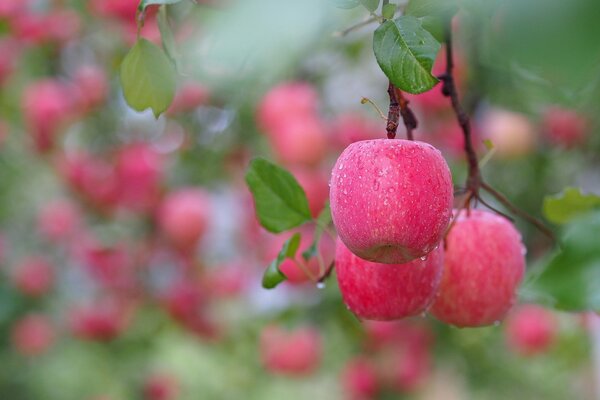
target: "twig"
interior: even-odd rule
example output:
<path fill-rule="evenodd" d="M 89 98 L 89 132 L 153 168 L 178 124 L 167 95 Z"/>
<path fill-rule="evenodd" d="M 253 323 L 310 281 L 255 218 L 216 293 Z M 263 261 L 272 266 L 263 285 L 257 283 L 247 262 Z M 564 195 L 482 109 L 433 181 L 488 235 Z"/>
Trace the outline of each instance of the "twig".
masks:
<path fill-rule="evenodd" d="M 361 28 L 379 20 L 379 16 L 373 16 L 369 18 L 356 24 L 349 27 L 341 31 L 337 31 L 333 33 L 334 38 L 335 37 L 343 37 L 347 35 L 353 31 Z"/>
<path fill-rule="evenodd" d="M 400 112 L 400 106 L 396 94 L 396 89 L 393 84 L 389 81 L 388 88 L 388 92 L 390 100 L 386 127 L 387 135 L 388 139 L 393 139 L 396 137 L 397 129 L 399 124 Z"/>
<path fill-rule="evenodd" d="M 317 283 L 322 283 L 329 278 L 334 268 L 335 264 L 335 262 L 332 262 L 328 267 L 324 273 L 318 278 Z"/>
<path fill-rule="evenodd" d="M 498 200 L 502 204 L 513 214 L 518 216 L 524 219 L 534 226 L 548 237 L 555 242 L 556 240 L 554 233 L 548 228 L 538 219 L 524 211 L 520 209 L 511 203 L 509 199 L 489 185 L 485 182 L 481 182 L 481 187 L 487 192 Z"/>
<path fill-rule="evenodd" d="M 365 104 L 368 103 L 372 105 L 375 109 L 379 115 L 382 119 L 387 121 L 388 118 L 386 117 L 382 111 L 377 105 L 377 104 L 370 99 L 365 97 L 362 97 L 361 100 L 361 104 Z"/>

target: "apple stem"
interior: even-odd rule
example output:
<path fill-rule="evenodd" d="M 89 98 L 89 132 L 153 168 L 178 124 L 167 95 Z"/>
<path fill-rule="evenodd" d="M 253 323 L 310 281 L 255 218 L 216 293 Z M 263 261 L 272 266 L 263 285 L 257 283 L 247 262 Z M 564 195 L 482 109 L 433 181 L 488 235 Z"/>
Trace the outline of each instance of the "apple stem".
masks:
<path fill-rule="evenodd" d="M 416 117 L 409 107 L 409 101 L 404 96 L 401 90 L 390 82 L 389 81 L 388 92 L 390 100 L 386 129 L 388 139 L 395 139 L 397 130 L 398 129 L 400 116 L 402 116 L 403 122 L 406 129 L 407 140 L 414 140 L 413 130 L 417 128 L 418 124 Z"/>
<path fill-rule="evenodd" d="M 462 129 L 464 138 L 464 147 L 468 164 L 468 176 L 466 182 L 466 200 L 463 208 L 470 210 L 470 201 L 479 201 L 486 207 L 512 221 L 512 218 L 493 207 L 480 197 L 480 189 L 484 189 L 488 193 L 496 199 L 514 215 L 521 217 L 527 221 L 548 237 L 554 242 L 557 242 L 554 233 L 548 228 L 540 220 L 515 206 L 502 194 L 483 181 L 480 170 L 476 152 L 473 145 L 472 138 L 472 130 L 469 116 L 465 111 L 460 102 L 453 73 L 454 65 L 451 27 L 449 21 L 445 28 L 446 62 L 446 72 L 439 77 L 443 84 L 442 91 L 443 95 L 450 98 L 452 106 L 458 122 Z"/>

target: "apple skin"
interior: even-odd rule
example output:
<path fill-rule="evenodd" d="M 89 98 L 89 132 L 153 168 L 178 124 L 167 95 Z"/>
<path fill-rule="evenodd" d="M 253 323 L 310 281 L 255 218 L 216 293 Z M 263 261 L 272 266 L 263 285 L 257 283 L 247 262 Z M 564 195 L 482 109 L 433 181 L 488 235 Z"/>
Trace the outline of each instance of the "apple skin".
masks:
<path fill-rule="evenodd" d="M 545 112 L 543 116 L 543 131 L 547 139 L 553 144 L 567 149 L 579 146 L 586 142 L 589 132 L 589 123 L 584 116 L 575 111 L 558 107 L 549 107 Z"/>
<path fill-rule="evenodd" d="M 274 325 L 266 327 L 262 332 L 260 338 L 260 350 L 263 363 L 266 369 L 274 373 L 292 376 L 304 376 L 314 372 L 319 365 L 321 360 L 323 349 L 321 337 L 319 332 L 313 328 L 309 327 L 305 327 L 297 328 L 291 332 Z"/>
<path fill-rule="evenodd" d="M 509 316 L 506 321 L 506 329 L 505 331 L 507 343 L 512 350 L 521 355 L 528 356 L 546 352 L 553 343 L 556 338 L 557 332 L 557 322 L 553 314 L 548 310 L 540 306 L 534 305 L 524 305 L 515 309 Z"/>
<path fill-rule="evenodd" d="M 260 126 L 269 136 L 275 132 L 280 131 L 283 125 L 287 125 L 287 121 L 291 118 L 298 118 L 303 119 L 309 116 L 316 116 L 317 112 L 318 95 L 316 91 L 310 84 L 303 82 L 284 82 L 274 87 L 264 96 L 259 105 L 257 112 L 257 119 Z"/>
<path fill-rule="evenodd" d="M 507 219 L 487 211 L 472 210 L 468 213 L 464 210 L 459 212 L 455 222 L 445 240 L 445 255 L 443 276 L 436 299 L 430 311 L 440 321 L 460 327 L 474 327 L 490 325 L 502 320 L 514 302 L 517 288 L 523 277 L 525 266 L 525 248 L 521 240 L 521 235 Z"/>
<path fill-rule="evenodd" d="M 350 399 L 355 400 L 366 400 L 375 398 L 379 389 L 379 385 L 377 371 L 372 362 L 365 358 L 358 356 L 348 361 L 343 369 L 341 378 L 343 386 L 348 394 Z"/>
<path fill-rule="evenodd" d="M 340 155 L 332 171 L 330 193 L 330 200 L 333 222 L 342 241 L 356 255 L 366 260 L 390 264 L 402 264 L 426 255 L 438 245 L 449 223 L 452 211 L 453 193 L 452 178 L 447 164 L 439 151 L 429 144 L 417 141 L 378 139 L 353 143 Z"/>
<path fill-rule="evenodd" d="M 425 259 L 417 259 L 404 264 L 381 264 L 364 260 L 354 255 L 338 238 L 336 250 L 335 266 L 338 283 L 345 303 L 350 310 L 359 318 L 373 320 L 392 320 L 420 314 L 426 310 L 433 300 L 440 281 L 443 265 L 443 249 L 439 247 L 431 252 Z"/>

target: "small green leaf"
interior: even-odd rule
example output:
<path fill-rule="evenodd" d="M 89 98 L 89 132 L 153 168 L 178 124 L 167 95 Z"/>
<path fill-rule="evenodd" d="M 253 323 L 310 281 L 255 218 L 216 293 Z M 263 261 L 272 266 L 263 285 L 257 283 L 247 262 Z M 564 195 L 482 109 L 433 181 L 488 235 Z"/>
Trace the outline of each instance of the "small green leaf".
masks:
<path fill-rule="evenodd" d="M 581 216 L 571 221 L 565 228 L 562 235 L 562 250 L 545 260 L 538 277 L 525 288 L 526 293 L 541 302 L 559 309 L 573 311 L 585 311 L 589 310 L 600 311 L 600 247 L 598 241 L 597 232 L 600 232 L 600 211 L 595 211 Z"/>
<path fill-rule="evenodd" d="M 153 5 L 165 5 L 178 3 L 184 0 L 141 0 L 138 6 L 138 10 L 141 11 L 145 10 L 148 6 Z"/>
<path fill-rule="evenodd" d="M 380 0 L 360 0 L 360 2 L 368 11 L 373 12 L 379 7 Z"/>
<path fill-rule="evenodd" d="M 284 243 L 277 257 L 269 266 L 265 271 L 262 281 L 262 286 L 267 289 L 271 289 L 275 287 L 286 279 L 285 275 L 279 270 L 279 267 L 283 262 L 287 258 L 293 259 L 295 256 L 300 244 L 301 238 L 301 234 L 296 233 Z"/>
<path fill-rule="evenodd" d="M 174 97 L 176 85 L 176 75 L 174 67 L 165 54 L 160 48 L 145 39 L 141 38 L 131 49 L 124 59 L 121 65 L 120 76 L 124 95 L 127 102 L 135 111 L 143 111 L 150 107 L 156 118 L 168 108 Z"/>
<path fill-rule="evenodd" d="M 331 1 L 335 7 L 343 9 L 350 9 L 358 7 L 360 4 L 360 0 L 331 0 Z"/>
<path fill-rule="evenodd" d="M 389 4 L 385 4 L 382 8 L 382 14 L 383 18 L 388 19 L 392 19 L 394 16 L 396 12 L 397 7 L 396 5 L 392 3 L 387 3 Z"/>
<path fill-rule="evenodd" d="M 373 45 L 374 52 L 379 65 L 391 82 L 397 87 L 406 92 L 416 94 L 424 92 L 432 88 L 439 81 L 430 73 L 440 46 L 439 42 L 426 30 L 421 25 L 421 21 L 411 16 L 402 16 L 394 20 L 389 20 L 384 23 L 375 31 Z"/>
<path fill-rule="evenodd" d="M 416 17 L 439 16 L 450 17 L 458 11 L 458 0 L 410 0 L 405 9 L 404 14 Z"/>
<path fill-rule="evenodd" d="M 545 197 L 543 205 L 543 213 L 548 221 L 558 224 L 564 224 L 570 221 L 574 218 L 595 208 L 600 208 L 600 196 L 593 194 L 582 194 L 580 189 L 569 187 L 559 194 Z"/>
<path fill-rule="evenodd" d="M 247 183 L 253 195 L 258 219 L 263 227 L 271 232 L 278 233 L 298 226 L 311 220 L 311 216 L 307 198 L 305 192 L 292 175 L 284 169 L 261 158 L 257 158 L 252 161 L 245 177 Z"/>
<path fill-rule="evenodd" d="M 489 139 L 485 139 L 483 142 L 484 145 L 489 152 L 491 150 L 495 148 L 494 147 L 493 142 Z"/>

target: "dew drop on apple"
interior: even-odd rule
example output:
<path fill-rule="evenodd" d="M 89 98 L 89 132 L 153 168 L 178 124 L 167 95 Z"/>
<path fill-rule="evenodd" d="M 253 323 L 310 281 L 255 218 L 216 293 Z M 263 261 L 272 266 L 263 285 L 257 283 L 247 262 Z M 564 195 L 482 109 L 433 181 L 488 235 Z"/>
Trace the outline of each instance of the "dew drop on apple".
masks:
<path fill-rule="evenodd" d="M 378 191 L 380 185 L 378 180 L 376 180 L 374 181 L 374 185 L 373 187 L 374 191 Z"/>
<path fill-rule="evenodd" d="M 316 287 L 319 289 L 324 289 L 326 286 L 324 282 L 317 282 Z"/>
<path fill-rule="evenodd" d="M 420 257 L 421 262 L 422 261 L 426 261 L 427 259 L 427 255 Z"/>

